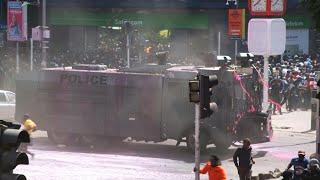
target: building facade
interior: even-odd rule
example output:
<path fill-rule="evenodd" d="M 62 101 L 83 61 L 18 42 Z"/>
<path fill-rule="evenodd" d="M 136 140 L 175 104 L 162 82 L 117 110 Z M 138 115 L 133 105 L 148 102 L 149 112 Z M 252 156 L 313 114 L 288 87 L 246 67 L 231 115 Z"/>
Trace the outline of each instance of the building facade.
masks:
<path fill-rule="evenodd" d="M 101 48 L 101 37 L 106 36 L 112 38 L 116 36 L 123 39 L 125 22 L 129 22 L 143 40 L 150 40 L 151 32 L 157 32 L 166 31 L 171 33 L 167 40 L 170 44 L 171 53 L 176 57 L 185 56 L 189 57 L 199 54 L 218 50 L 218 34 L 220 34 L 220 44 L 221 54 L 233 57 L 235 52 L 235 43 L 228 35 L 228 8 L 224 0 L 219 1 L 205 0 L 187 0 L 183 1 L 177 0 L 119 0 L 115 1 L 111 0 L 70 0 L 66 1 L 60 0 L 47 0 L 47 23 L 51 30 L 50 49 L 74 50 L 88 52 Z M 297 10 L 299 0 L 288 0 L 287 14 L 283 17 L 287 23 L 287 41 L 286 48 L 288 54 L 308 54 L 310 47 L 310 30 L 312 27 L 311 17 L 304 12 L 297 12 Z M 41 6 L 32 8 L 29 12 L 30 26 L 34 26 L 41 23 Z M 247 52 L 246 35 L 244 40 L 238 40 L 238 52 Z M 237 7 L 247 9 L 247 2 L 240 1 Z M 246 26 L 252 17 L 246 11 Z M 2 22 L 6 23 L 5 14 L 2 14 Z M 147 43 L 140 46 L 147 46 Z M 3 0 L 1 4 L 6 4 Z"/>

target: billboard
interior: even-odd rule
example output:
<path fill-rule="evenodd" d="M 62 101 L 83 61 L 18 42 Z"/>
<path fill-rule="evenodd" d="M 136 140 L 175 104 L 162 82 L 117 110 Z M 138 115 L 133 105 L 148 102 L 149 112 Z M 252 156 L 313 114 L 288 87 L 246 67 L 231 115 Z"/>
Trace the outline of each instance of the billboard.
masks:
<path fill-rule="evenodd" d="M 16 1 L 8 1 L 7 10 L 7 37 L 8 41 L 27 41 L 27 6 L 22 7 L 22 2 Z"/>
<path fill-rule="evenodd" d="M 244 39 L 245 37 L 245 9 L 229 9 L 228 24 L 228 35 L 233 39 Z"/>

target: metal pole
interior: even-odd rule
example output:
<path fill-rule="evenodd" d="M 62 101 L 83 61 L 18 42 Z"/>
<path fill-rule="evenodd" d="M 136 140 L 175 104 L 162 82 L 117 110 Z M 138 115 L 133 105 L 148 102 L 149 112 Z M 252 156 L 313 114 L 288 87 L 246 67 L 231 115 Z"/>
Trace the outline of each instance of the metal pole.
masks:
<path fill-rule="evenodd" d="M 215 28 L 213 28 L 217 26 L 216 25 L 214 21 L 212 20 L 215 19 L 215 15 L 211 12 L 208 13 L 209 18 L 209 22 L 208 37 L 208 50 L 209 52 L 213 52 L 215 49 L 215 43 L 214 39 L 216 38 L 214 38 L 215 34 Z"/>
<path fill-rule="evenodd" d="M 317 113 L 316 129 L 316 153 L 318 160 L 320 157 L 320 108 L 319 110 L 320 106 L 318 106 L 318 111 L 317 109 L 318 115 Z M 320 77 L 320 73 L 317 73 L 316 71 L 316 77 L 318 81 Z M 319 93 L 320 91 L 320 89 L 318 85 L 317 87 L 317 93 Z"/>
<path fill-rule="evenodd" d="M 317 90 L 313 91 L 312 90 L 311 105 L 311 130 L 316 130 L 317 132 L 319 131 L 318 127 L 319 127 L 318 117 L 320 116 L 319 105 L 319 101 L 320 100 L 316 99 L 316 96 L 319 91 L 319 87 L 317 85 Z M 315 71 L 315 80 L 318 80 L 319 80 L 320 76 L 320 71 Z M 319 142 L 318 139 L 320 137 L 317 137 L 317 142 Z M 315 135 L 318 136 L 318 133 Z M 318 81 L 314 81 L 316 82 Z"/>
<path fill-rule="evenodd" d="M 269 62 L 269 58 L 270 57 L 266 56 L 264 58 L 264 68 L 263 75 L 264 81 L 268 86 L 269 82 L 268 70 Z M 262 105 L 264 113 L 265 112 L 267 112 L 269 106 L 268 99 L 268 87 L 264 86 L 263 93 L 263 105 Z"/>
<path fill-rule="evenodd" d="M 30 54 L 30 71 L 33 71 L 33 40 L 34 39 L 30 38 L 30 47 L 31 45 L 30 49 L 31 47 Z"/>
<path fill-rule="evenodd" d="M 238 51 L 238 47 L 237 38 L 235 41 L 235 56 L 234 60 L 236 61 L 234 61 L 236 66 L 237 62 L 237 57 Z M 236 5 L 236 9 L 238 9 L 238 0 L 235 0 Z"/>
<path fill-rule="evenodd" d="M 16 73 L 18 74 L 20 70 L 19 69 L 19 42 L 16 42 Z"/>
<path fill-rule="evenodd" d="M 238 52 L 237 40 L 235 40 L 235 59 L 234 57 L 235 61 L 235 66 L 237 63 L 237 52 L 238 54 L 237 50 Z"/>
<path fill-rule="evenodd" d="M 141 48 L 139 47 L 138 57 L 139 61 L 139 63 L 142 63 L 142 57 Z"/>
<path fill-rule="evenodd" d="M 319 101 L 320 100 L 316 99 L 316 95 L 317 91 L 312 91 L 311 104 L 311 129 L 309 130 L 316 130 L 317 128 L 317 123 L 319 112 L 318 113 L 319 107 Z"/>
<path fill-rule="evenodd" d="M 200 180 L 200 176 L 199 172 L 200 166 L 200 153 L 199 142 L 200 126 L 200 106 L 197 102 L 195 105 L 195 166 L 197 170 L 195 174 L 195 180 Z"/>
<path fill-rule="evenodd" d="M 131 33 L 128 33 L 127 36 L 127 45 L 126 43 L 127 47 L 127 68 L 130 68 L 130 42 L 129 41 L 130 39 L 129 34 Z"/>
<path fill-rule="evenodd" d="M 85 54 L 87 51 L 87 31 L 85 26 L 84 28 L 84 48 Z"/>
<path fill-rule="evenodd" d="M 42 62 L 41 64 L 42 68 L 46 68 L 47 66 L 47 60 L 46 43 L 44 39 L 44 30 L 46 26 L 46 0 L 42 0 L 42 26 L 41 30 L 42 44 Z"/>
<path fill-rule="evenodd" d="M 218 32 L 218 55 L 220 55 L 221 47 L 221 32 Z"/>

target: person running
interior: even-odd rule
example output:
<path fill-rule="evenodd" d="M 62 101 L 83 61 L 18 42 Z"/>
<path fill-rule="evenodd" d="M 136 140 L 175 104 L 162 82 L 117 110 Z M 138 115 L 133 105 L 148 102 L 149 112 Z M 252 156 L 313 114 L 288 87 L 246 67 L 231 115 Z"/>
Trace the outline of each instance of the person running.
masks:
<path fill-rule="evenodd" d="M 199 170 L 199 173 L 204 174 L 208 173 L 209 179 L 210 180 L 227 180 L 227 177 L 224 168 L 222 167 L 220 159 L 215 155 L 211 155 L 210 160 L 210 161 L 206 163 L 206 164 L 203 168 Z M 197 168 L 194 168 L 194 172 L 197 172 Z"/>
<path fill-rule="evenodd" d="M 256 163 L 255 162 L 253 159 L 251 151 L 252 151 L 251 142 L 248 138 L 247 138 L 243 140 L 243 146 L 237 149 L 233 156 L 233 160 L 235 165 L 237 168 L 240 180 L 251 180 L 252 172 L 252 165 Z"/>
<path fill-rule="evenodd" d="M 30 118 L 28 114 L 25 114 L 23 117 L 24 126 L 24 130 L 26 130 L 30 136 L 30 141 L 31 139 L 31 137 L 32 133 L 36 131 L 37 130 L 37 126 Z M 34 156 L 34 153 L 30 152 L 28 149 L 29 143 L 21 143 L 20 148 L 19 147 L 20 151 L 21 151 L 31 155 L 33 160 Z"/>

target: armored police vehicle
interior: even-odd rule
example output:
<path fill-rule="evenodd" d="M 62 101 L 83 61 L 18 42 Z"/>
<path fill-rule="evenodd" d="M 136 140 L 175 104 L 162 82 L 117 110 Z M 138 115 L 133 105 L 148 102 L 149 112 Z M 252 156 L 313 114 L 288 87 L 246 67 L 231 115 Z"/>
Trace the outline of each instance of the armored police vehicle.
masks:
<path fill-rule="evenodd" d="M 109 69 L 105 66 L 97 65 L 75 65 L 71 67 L 48 68 L 37 71 L 23 73 L 18 76 L 16 82 L 16 119 L 20 119 L 25 113 L 29 113 L 37 123 L 40 129 L 48 132 L 48 137 L 54 142 L 60 144 L 71 144 L 79 141 L 91 144 L 97 143 L 101 140 L 122 140 L 130 137 L 130 139 L 160 142 L 170 139 L 178 140 L 177 146 L 181 142 L 186 142 L 188 148 L 194 150 L 194 121 L 195 111 L 194 104 L 189 102 L 189 80 L 195 79 L 199 73 L 206 75 L 217 75 L 220 84 L 213 88 L 212 101 L 217 103 L 219 110 L 213 114 L 210 118 L 202 119 L 200 128 L 200 144 L 201 150 L 205 150 L 208 144 L 213 144 L 220 149 L 226 149 L 234 142 L 247 137 L 255 139 L 259 142 L 263 139 L 269 140 L 272 134 L 271 120 L 269 114 L 261 113 L 262 89 L 253 70 L 249 68 L 245 70 L 215 67 L 204 67 L 169 65 L 156 65 L 150 64 L 145 66 L 123 69 Z"/>

